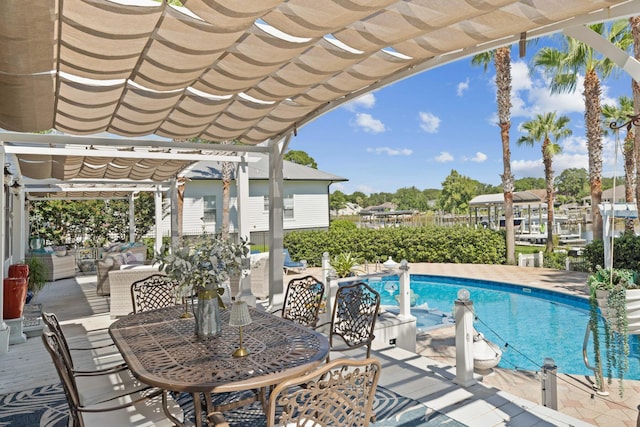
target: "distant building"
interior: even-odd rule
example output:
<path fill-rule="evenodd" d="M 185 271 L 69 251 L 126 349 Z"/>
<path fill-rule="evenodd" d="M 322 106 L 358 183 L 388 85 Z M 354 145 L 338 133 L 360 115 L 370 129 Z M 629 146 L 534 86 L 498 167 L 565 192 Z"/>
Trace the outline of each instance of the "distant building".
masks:
<path fill-rule="evenodd" d="M 283 193 L 284 215 L 283 224 L 285 232 L 292 230 L 310 230 L 329 229 L 329 191 L 331 183 L 348 181 L 345 178 L 285 160 L 283 164 Z M 220 232 L 222 219 L 222 162 L 202 161 L 185 170 L 181 176 L 187 179 L 184 190 L 184 199 L 182 211 L 182 234 L 197 234 L 202 232 L 203 225 L 208 232 Z M 259 161 L 249 163 L 248 173 L 249 177 L 249 213 L 251 234 L 250 239 L 252 243 L 261 244 L 266 242 L 269 225 L 269 157 L 261 153 L 251 153 L 250 158 L 258 157 Z M 237 231 L 237 196 L 233 173 L 230 189 L 230 233 Z M 170 218 L 165 218 L 164 229 L 168 231 Z"/>

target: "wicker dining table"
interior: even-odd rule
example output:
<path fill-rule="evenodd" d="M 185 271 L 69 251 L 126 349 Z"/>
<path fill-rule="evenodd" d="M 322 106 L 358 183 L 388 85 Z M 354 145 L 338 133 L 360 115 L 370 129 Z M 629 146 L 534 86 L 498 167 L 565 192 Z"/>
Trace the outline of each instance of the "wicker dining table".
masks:
<path fill-rule="evenodd" d="M 204 394 L 207 413 L 212 410 L 211 393 L 239 392 L 249 390 L 260 390 L 277 384 L 285 379 L 310 371 L 324 361 L 329 351 L 329 340 L 320 333 L 258 309 L 250 308 L 252 323 L 243 327 L 243 346 L 249 351 L 249 355 L 242 357 L 231 356 L 239 344 L 239 328 L 229 326 L 230 309 L 221 310 L 222 332 L 212 337 L 200 338 L 194 334 L 194 318 L 180 318 L 184 308 L 177 306 L 129 315 L 114 322 L 109 329 L 110 334 L 133 374 L 142 382 L 165 390 L 191 393 L 194 401 L 195 422 L 197 426 L 203 425 L 201 410 L 202 404 L 200 393 Z"/>

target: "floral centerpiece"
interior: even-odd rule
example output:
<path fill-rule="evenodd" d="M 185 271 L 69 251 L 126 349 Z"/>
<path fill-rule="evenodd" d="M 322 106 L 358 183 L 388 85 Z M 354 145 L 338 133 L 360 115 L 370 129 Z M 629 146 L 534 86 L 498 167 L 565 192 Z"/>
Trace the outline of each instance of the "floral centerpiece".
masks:
<path fill-rule="evenodd" d="M 601 315 L 604 320 L 603 330 L 607 355 L 606 374 L 610 384 L 614 370 L 620 382 L 619 395 L 623 396 L 623 377 L 628 368 L 629 345 L 628 341 L 629 325 L 627 305 L 629 296 L 629 291 L 640 287 L 637 283 L 635 271 L 623 269 L 610 269 L 597 266 L 596 272 L 588 277 L 587 282 L 590 292 L 590 320 L 589 325 L 593 338 L 595 361 L 596 366 L 601 366 L 600 347 L 600 332 L 599 321 Z M 597 387 L 604 380 L 596 375 Z"/>
<path fill-rule="evenodd" d="M 185 237 L 171 250 L 163 246 L 161 253 L 157 255 L 156 260 L 159 264 L 159 270 L 164 272 L 179 283 L 178 293 L 183 296 L 198 295 L 198 304 L 196 310 L 196 333 L 201 336 L 213 335 L 220 331 L 219 308 L 225 308 L 221 298 L 224 291 L 223 285 L 231 276 L 240 274 L 242 267 L 242 259 L 248 255 L 249 249 L 245 240 L 234 241 L 230 239 L 223 239 L 220 235 L 204 234 L 193 237 Z"/>

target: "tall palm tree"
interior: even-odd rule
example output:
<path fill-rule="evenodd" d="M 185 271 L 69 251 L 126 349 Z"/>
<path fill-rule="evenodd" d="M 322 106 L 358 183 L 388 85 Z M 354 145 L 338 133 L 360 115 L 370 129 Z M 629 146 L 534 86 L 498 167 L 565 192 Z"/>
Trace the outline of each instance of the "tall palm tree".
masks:
<path fill-rule="evenodd" d="M 635 133 L 633 127 L 626 133 L 623 145 L 624 166 L 625 176 L 625 201 L 628 203 L 633 203 L 634 197 L 634 178 L 635 166 L 634 145 Z M 606 104 L 602 106 L 602 111 L 603 124 L 606 135 L 608 132 L 610 123 L 614 122 L 619 125 L 629 120 L 629 116 L 633 114 L 634 110 L 633 100 L 625 95 L 618 98 L 618 106 Z M 628 219 L 625 223 L 625 230 L 633 233 L 633 219 Z"/>
<path fill-rule="evenodd" d="M 556 119 L 556 112 L 549 112 L 551 113 L 539 114 L 533 120 L 523 123 L 522 127 L 528 133 L 517 140 L 518 145 L 526 145 L 533 146 L 537 141 L 542 141 L 542 152 L 545 174 L 547 205 L 547 228 L 546 253 L 553 253 L 553 224 L 554 220 L 553 215 L 553 190 L 554 180 L 552 166 L 552 157 L 561 151 L 561 147 L 556 142 L 561 138 L 572 135 L 572 131 L 566 127 L 570 119 L 566 116 L 561 116 Z"/>
<path fill-rule="evenodd" d="M 635 195 L 637 207 L 637 211 L 640 212 L 640 185 L 637 184 L 640 183 L 640 132 L 635 132 L 634 139 L 635 162 L 636 170 L 636 184 Z M 634 57 L 640 61 L 640 16 L 637 16 L 629 18 L 631 37 L 633 43 Z M 631 80 L 634 108 L 633 114 L 635 115 L 640 114 L 640 84 L 633 79 Z"/>
<path fill-rule="evenodd" d="M 612 73 L 615 63 L 608 58 L 598 54 L 593 48 L 577 40 L 567 36 L 562 39 L 563 45 L 561 49 L 548 47 L 539 50 L 533 59 L 534 66 L 542 67 L 551 80 L 550 88 L 552 93 L 573 92 L 576 88 L 578 80 L 578 73 L 584 73 L 583 95 L 585 104 L 585 123 L 589 161 L 589 178 L 591 198 L 591 215 L 594 239 L 602 239 L 602 217 L 597 207 L 601 203 L 602 189 L 602 128 L 600 116 L 601 79 L 605 79 Z M 590 28 L 622 49 L 629 47 L 621 44 L 627 29 L 627 20 L 619 20 L 610 25 L 606 25 L 602 23 L 591 25 Z"/>
<path fill-rule="evenodd" d="M 485 52 L 472 57 L 472 65 L 483 65 L 486 73 L 489 63 L 493 60 L 496 71 L 497 101 L 499 126 L 502 144 L 503 162 L 503 174 L 501 174 L 504 197 L 505 231 L 506 236 L 507 264 L 515 264 L 515 231 L 513 217 L 513 202 L 514 178 L 511 172 L 510 155 L 510 130 L 511 124 L 510 117 L 511 99 L 511 68 L 510 47 L 501 47 L 493 51 Z"/>

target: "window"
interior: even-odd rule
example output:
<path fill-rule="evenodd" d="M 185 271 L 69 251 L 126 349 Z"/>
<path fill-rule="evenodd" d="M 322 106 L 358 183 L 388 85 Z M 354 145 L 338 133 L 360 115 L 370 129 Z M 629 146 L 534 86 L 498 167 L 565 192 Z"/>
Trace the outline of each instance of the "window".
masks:
<path fill-rule="evenodd" d="M 216 196 L 203 196 L 203 223 L 216 223 Z"/>
<path fill-rule="evenodd" d="M 294 202 L 293 195 L 287 195 L 283 197 L 283 217 L 286 219 L 294 219 Z M 264 198 L 263 204 L 263 208 L 265 212 L 269 210 L 269 196 L 263 196 Z"/>
<path fill-rule="evenodd" d="M 294 202 L 293 195 L 287 195 L 283 197 L 283 206 L 284 210 L 283 217 L 286 219 L 293 219 L 294 217 Z"/>

